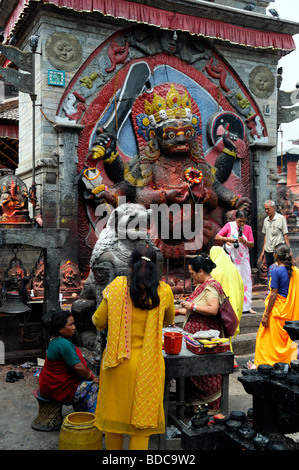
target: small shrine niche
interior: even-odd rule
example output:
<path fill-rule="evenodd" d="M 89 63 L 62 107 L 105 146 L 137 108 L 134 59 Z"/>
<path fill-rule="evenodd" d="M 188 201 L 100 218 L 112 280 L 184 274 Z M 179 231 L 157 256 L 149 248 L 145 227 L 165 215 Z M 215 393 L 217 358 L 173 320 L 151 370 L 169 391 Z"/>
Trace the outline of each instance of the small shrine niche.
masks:
<path fill-rule="evenodd" d="M 31 227 L 32 223 L 29 216 L 28 203 L 28 190 L 26 184 L 19 178 L 14 175 L 4 175 L 0 180 L 0 223 L 1 225 L 5 224 L 6 228 L 11 227 L 26 226 Z"/>

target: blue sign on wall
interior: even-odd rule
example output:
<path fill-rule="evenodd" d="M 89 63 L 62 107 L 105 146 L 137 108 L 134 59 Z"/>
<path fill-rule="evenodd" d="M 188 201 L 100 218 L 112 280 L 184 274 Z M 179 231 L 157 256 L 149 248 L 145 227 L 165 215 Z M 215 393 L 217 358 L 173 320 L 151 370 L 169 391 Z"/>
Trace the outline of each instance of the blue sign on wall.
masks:
<path fill-rule="evenodd" d="M 61 86 L 65 86 L 65 71 L 53 70 L 48 70 L 48 85 Z"/>

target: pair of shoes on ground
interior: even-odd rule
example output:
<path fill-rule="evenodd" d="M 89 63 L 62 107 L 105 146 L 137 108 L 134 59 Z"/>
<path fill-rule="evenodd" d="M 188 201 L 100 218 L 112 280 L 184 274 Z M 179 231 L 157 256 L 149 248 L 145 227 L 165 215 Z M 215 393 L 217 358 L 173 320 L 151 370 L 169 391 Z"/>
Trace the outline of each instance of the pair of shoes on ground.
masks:
<path fill-rule="evenodd" d="M 24 378 L 24 374 L 21 372 L 9 371 L 8 373 L 7 371 L 6 382 L 12 383 L 15 382 L 20 379 L 22 379 Z"/>

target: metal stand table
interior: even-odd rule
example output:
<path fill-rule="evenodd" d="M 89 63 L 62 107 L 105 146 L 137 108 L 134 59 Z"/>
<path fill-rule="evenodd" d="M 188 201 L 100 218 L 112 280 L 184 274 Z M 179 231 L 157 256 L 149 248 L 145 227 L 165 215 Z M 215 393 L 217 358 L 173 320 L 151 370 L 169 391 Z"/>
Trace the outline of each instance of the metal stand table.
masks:
<path fill-rule="evenodd" d="M 184 415 L 185 400 L 184 393 L 184 381 L 185 377 L 205 375 L 213 375 L 222 374 L 221 411 L 225 416 L 228 412 L 229 378 L 229 374 L 233 372 L 234 355 L 230 351 L 221 353 L 210 353 L 199 355 L 193 353 L 187 349 L 183 339 L 182 349 L 179 355 L 169 355 L 163 352 L 165 363 L 165 381 L 164 402 L 165 422 L 166 430 L 169 414 L 170 382 L 172 378 L 176 379 L 177 391 L 177 400 L 175 404 L 177 407 L 176 417 L 174 418 L 176 426 L 178 427 Z M 159 449 L 164 450 L 166 447 L 166 434 L 159 436 Z"/>

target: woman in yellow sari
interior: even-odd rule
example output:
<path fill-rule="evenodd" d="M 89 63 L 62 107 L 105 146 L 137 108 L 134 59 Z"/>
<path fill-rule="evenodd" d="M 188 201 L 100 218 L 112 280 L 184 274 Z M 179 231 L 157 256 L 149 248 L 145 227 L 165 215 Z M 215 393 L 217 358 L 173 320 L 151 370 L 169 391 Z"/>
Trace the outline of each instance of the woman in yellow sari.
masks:
<path fill-rule="evenodd" d="M 243 310 L 244 290 L 244 284 L 241 276 L 237 268 L 231 260 L 229 255 L 225 252 L 223 248 L 218 246 L 213 246 L 210 251 L 210 257 L 216 266 L 211 273 L 212 277 L 220 283 L 226 295 L 230 298 L 230 302 L 240 322 Z M 233 337 L 238 336 L 240 329 L 239 324 Z M 230 338 L 231 351 L 233 352 L 232 343 L 232 338 Z M 234 368 L 239 367 L 235 359 L 234 364 Z"/>
<path fill-rule="evenodd" d="M 265 310 L 257 333 L 255 355 L 254 363 L 255 367 L 262 364 L 268 364 L 273 365 L 278 362 L 290 363 L 297 355 L 295 344 L 292 341 L 284 328 L 285 321 L 295 321 L 299 320 L 299 272 L 298 268 L 294 266 L 289 247 L 285 244 L 278 244 L 274 250 L 274 258 L 278 265 L 273 269 L 270 282 L 270 292 L 265 301 Z"/>
<path fill-rule="evenodd" d="M 129 263 L 131 270 L 130 277 L 118 276 L 104 289 L 102 302 L 93 316 L 93 322 L 99 331 L 108 327 L 107 345 L 102 357 L 96 413 L 96 425 L 101 431 L 105 431 L 106 450 L 122 450 L 124 433 L 130 435 L 130 443 L 129 450 L 147 450 L 150 434 L 165 433 L 165 421 L 163 405 L 165 366 L 162 351 L 162 327 L 173 323 L 175 310 L 173 296 L 170 286 L 163 282 L 159 282 L 156 264 L 156 252 L 149 246 L 138 246 L 131 255 Z"/>

